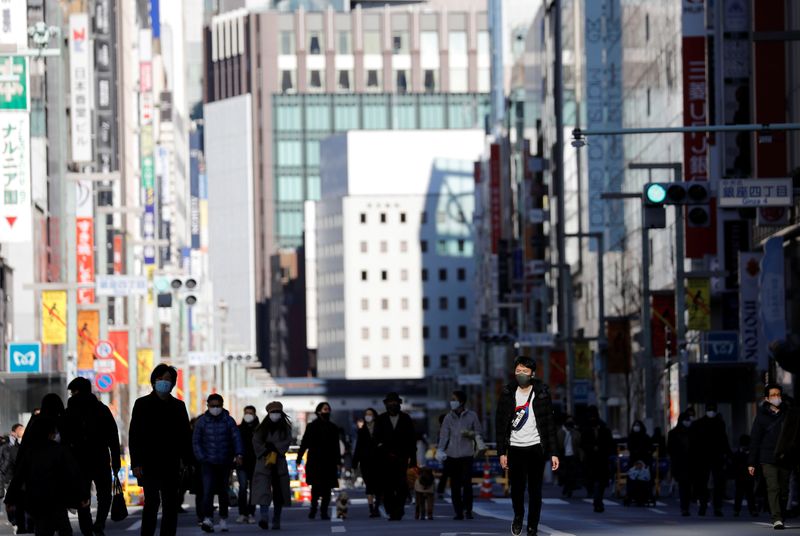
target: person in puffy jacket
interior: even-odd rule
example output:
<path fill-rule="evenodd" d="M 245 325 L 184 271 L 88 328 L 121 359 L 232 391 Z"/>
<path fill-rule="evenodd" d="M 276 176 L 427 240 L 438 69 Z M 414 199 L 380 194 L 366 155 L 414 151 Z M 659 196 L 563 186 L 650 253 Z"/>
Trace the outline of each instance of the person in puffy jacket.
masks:
<path fill-rule="evenodd" d="M 228 530 L 227 523 L 229 500 L 227 487 L 233 462 L 238 466 L 242 465 L 244 450 L 240 432 L 234 420 L 223 407 L 224 401 L 221 395 L 214 393 L 207 398 L 207 411 L 198 419 L 193 434 L 193 448 L 195 456 L 201 467 L 203 487 L 203 505 L 204 517 L 201 527 L 205 532 L 214 532 L 213 515 L 213 495 L 219 495 L 220 530 L 224 532 Z"/>

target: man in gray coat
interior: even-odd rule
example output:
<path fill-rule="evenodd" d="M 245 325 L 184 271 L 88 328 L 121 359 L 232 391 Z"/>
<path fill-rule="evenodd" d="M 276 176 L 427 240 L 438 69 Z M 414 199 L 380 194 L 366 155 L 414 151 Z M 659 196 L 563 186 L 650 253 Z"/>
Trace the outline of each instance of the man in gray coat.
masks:
<path fill-rule="evenodd" d="M 445 452 L 446 458 L 444 462 L 448 468 L 451 480 L 451 491 L 456 520 L 473 519 L 473 512 L 472 468 L 477 445 L 481 440 L 482 429 L 477 414 L 473 411 L 466 409 L 466 392 L 457 390 L 452 393 L 450 402 L 451 412 L 447 414 L 442 424 L 437 452 Z"/>

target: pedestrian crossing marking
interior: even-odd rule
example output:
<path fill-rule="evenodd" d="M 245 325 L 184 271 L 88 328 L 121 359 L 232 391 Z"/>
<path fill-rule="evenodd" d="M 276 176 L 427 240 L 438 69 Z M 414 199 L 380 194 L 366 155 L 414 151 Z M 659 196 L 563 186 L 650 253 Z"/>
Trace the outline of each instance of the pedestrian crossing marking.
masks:
<path fill-rule="evenodd" d="M 666 514 L 666 512 L 662 510 L 655 508 L 648 508 L 648 511 L 658 514 Z"/>
<path fill-rule="evenodd" d="M 336 526 L 332 526 L 331 528 L 331 532 L 334 533 L 342 533 L 346 532 L 346 528 L 342 525 L 338 525 Z"/>

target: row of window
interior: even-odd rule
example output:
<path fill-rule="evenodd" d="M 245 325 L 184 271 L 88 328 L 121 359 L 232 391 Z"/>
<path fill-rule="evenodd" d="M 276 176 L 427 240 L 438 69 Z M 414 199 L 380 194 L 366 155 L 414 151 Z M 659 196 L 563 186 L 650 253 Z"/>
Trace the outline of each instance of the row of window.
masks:
<path fill-rule="evenodd" d="M 391 368 L 391 359 L 389 355 L 381 356 L 381 366 L 386 369 Z M 372 360 L 370 356 L 364 355 L 362 358 L 362 368 L 367 369 L 371 368 Z M 410 356 L 404 354 L 401 358 L 401 364 L 402 368 L 410 368 Z"/>
<path fill-rule="evenodd" d="M 458 310 L 467 310 L 467 299 L 463 295 L 456 298 L 456 305 Z M 449 297 L 443 296 L 438 299 L 439 310 L 448 310 L 450 302 Z M 386 311 L 390 310 L 390 300 L 387 298 L 380 298 L 380 309 Z M 361 311 L 370 311 L 370 300 L 367 298 L 361 298 Z M 428 311 L 430 307 L 429 298 L 425 297 L 422 300 L 422 310 Z M 408 298 L 400 298 L 401 310 L 408 310 Z"/>
<path fill-rule="evenodd" d="M 448 240 L 439 240 L 437 243 L 437 253 L 444 254 L 449 253 Z M 455 240 L 456 250 L 459 253 L 465 253 L 467 241 L 461 239 Z M 388 241 L 381 241 L 379 244 L 379 253 L 389 253 L 389 248 Z M 399 242 L 399 253 L 405 253 L 408 251 L 408 241 L 403 240 Z M 369 252 L 368 241 L 360 241 L 360 252 L 365 254 Z M 428 240 L 420 240 L 420 250 L 423 254 L 428 252 Z M 459 269 L 459 281 L 465 278 L 461 275 L 463 269 Z"/>
<path fill-rule="evenodd" d="M 439 338 L 446 341 L 450 336 L 450 327 L 446 325 L 439 326 Z M 467 326 L 463 325 L 459 325 L 457 328 L 457 337 L 460 339 L 467 339 Z M 366 341 L 371 339 L 371 331 L 369 327 L 361 327 L 361 339 Z M 389 340 L 391 337 L 391 332 L 390 327 L 381 327 L 381 340 Z M 410 338 L 410 329 L 407 327 L 401 327 L 401 338 L 406 340 Z M 430 330 L 429 326 L 423 326 L 422 331 L 422 337 L 426 340 L 430 338 Z"/>
<path fill-rule="evenodd" d="M 436 220 L 437 224 L 445 224 L 448 220 L 448 213 L 439 211 L 436 214 Z M 386 212 L 381 212 L 379 215 L 379 222 L 384 224 L 389 222 L 389 218 Z M 361 212 L 359 215 L 359 220 L 361 224 L 365 224 L 369 223 L 367 213 Z M 420 214 L 420 224 L 424 224 L 428 223 L 427 211 L 422 211 Z M 405 212 L 399 212 L 399 223 L 407 223 L 407 216 Z M 466 217 L 461 211 L 456 219 L 462 223 L 466 223 Z"/>
<path fill-rule="evenodd" d="M 393 69 L 393 80 L 384 82 L 383 69 L 366 69 L 364 75 L 364 84 L 366 92 L 374 92 L 393 91 L 399 94 L 407 94 L 414 87 L 409 69 Z M 449 83 L 447 91 L 453 93 L 465 93 L 469 91 L 468 72 L 467 68 L 449 68 Z M 308 69 L 306 75 L 306 83 L 308 92 L 324 92 L 326 88 L 326 71 L 322 69 Z M 440 76 L 439 69 L 423 69 L 422 76 L 424 92 L 430 94 L 443 91 Z M 353 69 L 337 69 L 335 73 L 335 84 L 338 91 L 347 92 L 354 90 L 355 75 Z M 293 93 L 297 91 L 297 71 L 293 69 L 281 69 L 280 76 L 282 93 Z M 490 72 L 488 68 L 478 68 L 477 91 L 487 93 L 490 89 Z"/>
<path fill-rule="evenodd" d="M 439 359 L 439 364 L 440 368 L 448 368 L 450 365 L 450 355 L 446 354 L 442 354 Z M 468 354 L 459 354 L 458 357 L 459 367 L 466 367 L 468 362 Z M 426 354 L 423 357 L 423 363 L 425 368 L 431 368 L 431 361 L 430 356 Z"/>
<path fill-rule="evenodd" d="M 448 269 L 444 268 L 440 268 L 438 271 L 438 281 L 448 281 Z M 466 281 L 466 271 L 463 267 L 456 270 L 456 279 L 459 281 Z M 389 274 L 388 270 L 380 270 L 379 276 L 381 281 L 389 281 Z M 429 281 L 429 273 L 428 269 L 421 269 L 421 281 Z M 400 278 L 403 282 L 408 280 L 408 271 L 405 269 L 401 269 L 400 274 Z M 368 281 L 368 270 L 361 270 L 361 281 Z"/>
<path fill-rule="evenodd" d="M 461 31 L 450 31 L 448 35 L 448 52 L 451 57 L 467 58 L 468 53 L 468 39 L 467 32 Z M 440 52 L 439 41 L 439 33 L 435 31 L 422 31 L 419 36 L 420 51 L 423 56 L 438 57 Z M 383 54 L 382 37 L 381 32 L 376 30 L 365 30 L 363 34 L 363 54 L 378 55 Z M 324 32 L 317 30 L 306 31 L 307 54 L 312 55 L 324 55 L 326 42 Z M 396 55 L 410 54 L 410 35 L 408 31 L 396 30 L 392 32 L 391 52 Z M 336 55 L 348 55 L 353 53 L 351 30 L 342 30 L 337 32 L 335 48 Z M 292 55 L 296 53 L 294 31 L 286 30 L 280 32 L 280 54 L 285 55 Z M 477 37 L 477 50 L 479 55 L 490 55 L 489 31 L 479 31 Z"/>

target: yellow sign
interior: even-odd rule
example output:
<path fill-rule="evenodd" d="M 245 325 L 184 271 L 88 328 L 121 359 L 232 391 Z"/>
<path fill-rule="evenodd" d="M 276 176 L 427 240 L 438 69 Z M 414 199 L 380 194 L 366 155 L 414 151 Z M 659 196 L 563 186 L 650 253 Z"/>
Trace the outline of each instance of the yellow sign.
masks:
<path fill-rule="evenodd" d="M 187 407 L 191 415 L 196 411 L 197 402 L 198 398 L 197 397 L 198 379 L 196 374 L 189 374 L 189 397 L 187 403 Z"/>
<path fill-rule="evenodd" d="M 688 317 L 687 328 L 690 330 L 707 331 L 711 331 L 711 313 L 710 302 L 711 296 L 710 279 L 706 278 L 691 278 L 686 280 L 686 305 L 688 309 Z"/>
<path fill-rule="evenodd" d="M 98 340 L 100 324 L 99 314 L 99 310 L 79 310 L 77 318 L 78 322 L 78 370 L 94 370 L 94 349 Z"/>
<path fill-rule="evenodd" d="M 66 344 L 67 336 L 66 316 L 67 306 L 67 295 L 66 291 L 42 291 L 41 300 L 42 309 L 41 313 L 42 319 L 42 343 L 49 345 L 59 345 Z"/>
<path fill-rule="evenodd" d="M 151 349 L 142 348 L 137 350 L 137 366 L 138 386 L 150 386 L 150 376 L 154 367 L 154 359 L 153 350 Z"/>
<path fill-rule="evenodd" d="M 575 342 L 575 371 L 574 375 L 575 379 L 592 379 L 592 354 L 589 343 L 588 341 Z"/>

